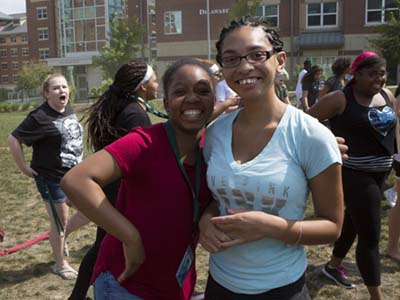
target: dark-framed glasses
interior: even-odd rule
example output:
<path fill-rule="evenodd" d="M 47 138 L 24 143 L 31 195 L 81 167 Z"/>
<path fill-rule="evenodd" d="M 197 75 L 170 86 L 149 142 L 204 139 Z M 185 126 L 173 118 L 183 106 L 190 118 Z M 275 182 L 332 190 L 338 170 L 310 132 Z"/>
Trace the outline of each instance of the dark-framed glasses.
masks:
<path fill-rule="evenodd" d="M 220 62 L 222 67 L 227 68 L 231 68 L 239 66 L 243 58 L 246 59 L 247 62 L 251 64 L 255 64 L 263 62 L 269 59 L 274 54 L 274 50 L 270 50 L 266 51 L 254 51 L 247 54 L 243 56 L 230 55 L 222 56 Z"/>

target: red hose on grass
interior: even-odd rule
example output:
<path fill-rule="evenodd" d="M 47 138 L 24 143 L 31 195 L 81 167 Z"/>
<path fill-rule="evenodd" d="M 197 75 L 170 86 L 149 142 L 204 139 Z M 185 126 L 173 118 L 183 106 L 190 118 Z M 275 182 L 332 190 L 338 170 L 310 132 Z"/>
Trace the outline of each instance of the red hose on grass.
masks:
<path fill-rule="evenodd" d="M 26 248 L 35 244 L 43 240 L 45 240 L 49 238 L 49 232 L 47 231 L 35 238 L 27 241 L 21 244 L 7 249 L 1 250 L 0 251 L 0 256 L 2 256 L 16 252 L 22 249 Z"/>

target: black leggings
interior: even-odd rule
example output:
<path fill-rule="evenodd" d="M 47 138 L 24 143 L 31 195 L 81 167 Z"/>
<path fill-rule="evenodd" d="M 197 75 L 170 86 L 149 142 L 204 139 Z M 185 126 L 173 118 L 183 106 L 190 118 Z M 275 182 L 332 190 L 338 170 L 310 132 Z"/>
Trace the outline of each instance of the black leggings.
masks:
<path fill-rule="evenodd" d="M 368 172 L 358 171 L 343 167 L 342 170 L 344 197 L 344 201 L 346 206 L 343 226 L 340 237 L 336 242 L 334 246 L 333 255 L 338 258 L 344 258 L 351 247 L 357 235 L 358 241 L 356 249 L 356 262 L 361 275 L 366 286 L 378 286 L 381 284 L 380 275 L 380 268 L 379 245 L 381 225 L 381 212 L 382 188 L 388 172 Z"/>
<path fill-rule="evenodd" d="M 86 295 L 88 290 L 90 286 L 90 281 L 101 243 L 106 233 L 104 230 L 97 226 L 96 238 L 95 242 L 85 255 L 81 262 L 78 273 L 78 276 L 71 294 L 68 300 L 82 300 L 86 299 Z"/>

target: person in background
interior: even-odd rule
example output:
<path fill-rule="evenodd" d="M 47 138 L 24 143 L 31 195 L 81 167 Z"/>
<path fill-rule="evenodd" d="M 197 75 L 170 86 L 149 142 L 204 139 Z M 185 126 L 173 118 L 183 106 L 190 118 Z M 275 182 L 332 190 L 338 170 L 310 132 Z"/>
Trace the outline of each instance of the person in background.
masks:
<path fill-rule="evenodd" d="M 308 59 L 306 59 L 303 64 L 303 68 L 300 72 L 298 76 L 295 93 L 296 91 L 296 107 L 301 108 L 302 89 L 302 80 L 305 74 L 310 70 L 311 66 L 312 65 L 310 60 Z"/>
<path fill-rule="evenodd" d="M 281 71 L 283 72 L 278 72 L 276 73 L 275 82 L 275 90 L 276 94 L 281 101 L 287 104 L 291 104 L 289 99 L 287 85 L 286 87 L 285 81 L 288 80 L 289 80 L 289 76 L 286 70 Z"/>
<path fill-rule="evenodd" d="M 239 107 L 240 103 L 240 99 L 234 91 L 228 86 L 218 65 L 214 62 L 210 60 L 206 59 L 196 59 L 198 60 L 207 66 L 208 66 L 216 81 L 216 100 L 214 108 L 213 114 L 210 121 L 215 119 L 222 114 L 231 112 L 235 110 Z"/>
<path fill-rule="evenodd" d="M 305 74 L 302 80 L 302 87 L 303 91 L 301 101 L 301 106 L 304 111 L 307 112 L 311 106 L 315 104 L 318 98 L 321 89 L 323 85 L 322 77 L 323 71 L 321 67 L 317 65 L 313 65 L 310 69 L 308 73 Z"/>
<path fill-rule="evenodd" d="M 395 187 L 397 196 L 394 200 L 394 204 L 389 213 L 389 217 L 388 228 L 389 228 L 388 243 L 386 252 L 387 256 L 400 263 L 400 250 L 399 246 L 400 236 L 400 201 L 397 199 L 400 199 L 399 195 L 400 191 L 400 154 L 398 153 L 394 155 L 394 161 L 393 165 L 395 172 L 396 181 L 395 182 Z M 396 97 L 395 104 L 395 110 L 399 121 L 400 117 L 400 83 L 395 92 L 394 96 Z M 400 146 L 400 127 L 398 122 L 397 124 L 396 134 L 397 148 L 399 152 Z"/>
<path fill-rule="evenodd" d="M 113 83 L 109 88 L 87 111 L 86 123 L 88 130 L 88 144 L 91 149 L 96 152 L 125 135 L 132 129 L 139 126 L 143 127 L 151 125 L 150 119 L 147 113 L 146 102 L 157 97 L 158 84 L 156 75 L 152 68 L 144 62 L 134 60 L 121 66 L 116 73 Z M 90 281 L 101 243 L 106 233 L 102 228 L 98 227 L 95 242 L 83 258 L 79 268 L 79 273 L 71 294 L 68 300 L 84 300 L 90 285 Z M 104 187 L 104 192 L 111 204 L 114 206 L 118 193 L 121 180 L 117 180 Z"/>
<path fill-rule="evenodd" d="M 164 105 L 169 117 L 169 121 L 144 128 L 136 128 L 120 139 L 91 155 L 65 175 L 61 184 L 71 201 L 90 219 L 107 231 L 100 248 L 93 275 L 95 296 L 96 300 L 111 299 L 181 300 L 188 300 L 193 292 L 196 280 L 195 263 L 195 254 L 198 238 L 198 221 L 206 206 L 210 203 L 212 196 L 207 187 L 205 175 L 206 167 L 199 146 L 200 135 L 212 115 L 215 97 L 215 89 L 213 76 L 208 68 L 196 59 L 185 58 L 175 62 L 166 71 L 163 77 Z M 122 179 L 115 208 L 112 206 L 101 188 L 118 179 Z"/>
<path fill-rule="evenodd" d="M 345 78 L 348 73 L 349 73 L 350 69 L 351 62 L 350 59 L 341 57 L 335 60 L 331 67 L 334 76 L 330 77 L 325 81 L 324 86 L 320 91 L 319 94 L 319 98 L 330 92 L 343 89 L 345 85 Z"/>
<path fill-rule="evenodd" d="M 37 108 L 29 113 L 23 121 L 11 134 L 8 138 L 8 145 L 13 158 L 21 172 L 28 177 L 34 178 L 38 190 L 44 202 L 50 222 L 49 240 L 51 245 L 55 264 L 51 267 L 51 271 L 62 278 L 68 280 L 77 279 L 77 273 L 67 261 L 64 254 L 65 238 L 72 232 L 89 222 L 79 211 L 68 220 L 69 208 L 66 197 L 60 186 L 61 179 L 66 172 L 81 161 L 83 152 L 83 129 L 69 103 L 70 92 L 67 81 L 62 74 L 52 74 L 47 77 L 43 84 L 42 90 L 45 102 Z M 31 164 L 25 161 L 22 143 L 33 148 Z"/>
<path fill-rule="evenodd" d="M 215 199 L 204 214 L 200 222 L 201 242 L 205 249 L 211 252 L 210 261 L 210 271 L 207 283 L 205 300 L 260 299 L 300 300 L 310 299 L 305 283 L 305 273 L 307 265 L 304 245 L 322 244 L 332 242 L 339 236 L 343 214 L 343 202 L 340 175 L 341 159 L 338 146 L 332 133 L 315 119 L 295 108 L 280 101 L 275 92 L 275 74 L 284 70 L 286 59 L 283 44 L 275 30 L 270 27 L 264 18 L 247 16 L 233 21 L 221 31 L 217 44 L 217 60 L 228 83 L 242 99 L 243 107 L 218 119 L 207 128 L 205 137 L 204 156 L 208 166 L 207 181 Z M 314 203 L 316 217 L 303 220 L 310 189 Z"/>
<path fill-rule="evenodd" d="M 307 112 L 319 120 L 329 119 L 332 131 L 335 135 L 344 137 L 348 146 L 348 159 L 343 162 L 342 172 L 344 199 L 346 207 L 343 227 L 340 237 L 335 243 L 331 258 L 322 270 L 323 274 L 341 286 L 347 288 L 354 288 L 354 284 L 349 281 L 342 264 L 356 237 L 358 238 L 356 249 L 356 263 L 365 284 L 369 292 L 371 300 L 382 300 L 379 247 L 381 223 L 381 212 L 382 190 L 384 182 L 392 166 L 395 141 L 396 113 L 392 108 L 394 97 L 388 89 L 383 88 L 386 82 L 386 61 L 373 52 L 362 52 L 353 62 L 351 66 L 353 78 L 344 89 L 329 93 L 322 98 Z"/>

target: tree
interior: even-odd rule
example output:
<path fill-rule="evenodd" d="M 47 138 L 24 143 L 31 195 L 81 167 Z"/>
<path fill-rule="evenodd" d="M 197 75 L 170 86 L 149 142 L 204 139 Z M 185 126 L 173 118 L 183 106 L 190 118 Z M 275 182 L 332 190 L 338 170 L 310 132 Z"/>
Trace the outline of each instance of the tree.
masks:
<path fill-rule="evenodd" d="M 398 8 L 398 10 L 389 12 L 388 21 L 385 23 L 376 27 L 377 32 L 381 34 L 379 38 L 370 40 L 371 44 L 380 52 L 387 62 L 387 67 L 389 74 L 390 79 L 395 79 L 396 69 L 398 64 L 400 64 L 400 23 L 400 0 L 393 0 L 393 4 Z M 385 13 L 388 14 L 387 10 Z"/>
<path fill-rule="evenodd" d="M 22 91 L 25 95 L 29 95 L 33 92 L 37 92 L 48 75 L 52 73 L 53 69 L 44 62 L 36 61 L 38 62 L 32 62 L 22 67 L 18 74 L 18 80 L 16 88 L 17 91 Z"/>
<path fill-rule="evenodd" d="M 115 73 L 122 64 L 126 63 L 131 59 L 136 56 L 137 53 L 142 50 L 141 38 L 144 33 L 144 26 L 140 24 L 139 20 L 136 16 L 135 18 L 114 18 L 111 24 L 111 29 L 110 34 L 109 45 L 100 50 L 100 55 L 93 58 L 93 63 L 101 69 L 103 79 L 106 80 L 114 77 Z"/>
<path fill-rule="evenodd" d="M 232 5 L 229 11 L 229 15 L 230 19 L 234 19 L 247 15 L 255 15 L 258 7 L 261 5 L 262 0 L 239 0 L 232 4 Z"/>

